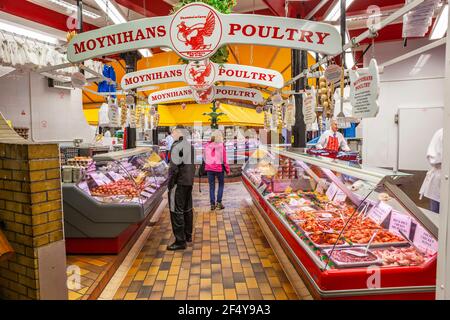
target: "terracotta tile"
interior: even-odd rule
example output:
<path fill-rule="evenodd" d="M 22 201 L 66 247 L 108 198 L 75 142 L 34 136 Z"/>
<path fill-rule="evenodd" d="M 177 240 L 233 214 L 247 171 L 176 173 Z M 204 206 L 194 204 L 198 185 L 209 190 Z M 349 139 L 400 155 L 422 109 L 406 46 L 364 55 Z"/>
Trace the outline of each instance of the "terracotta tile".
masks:
<path fill-rule="evenodd" d="M 162 297 L 164 298 L 168 298 L 176 296 L 175 295 L 176 286 L 174 285 L 168 285 L 166 286 L 165 286 Z"/>
<path fill-rule="evenodd" d="M 235 289 L 224 289 L 224 292 L 225 300 L 235 300 L 237 299 L 237 295 Z"/>

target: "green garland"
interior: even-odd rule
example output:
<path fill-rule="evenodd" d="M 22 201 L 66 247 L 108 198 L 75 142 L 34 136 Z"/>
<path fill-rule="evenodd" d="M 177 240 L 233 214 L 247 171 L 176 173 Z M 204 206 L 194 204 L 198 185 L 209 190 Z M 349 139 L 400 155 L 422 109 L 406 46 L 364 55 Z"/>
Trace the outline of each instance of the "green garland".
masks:
<path fill-rule="evenodd" d="M 236 0 L 180 0 L 175 6 L 174 4 L 171 14 L 173 14 L 179 10 L 186 5 L 195 2 L 202 2 L 214 8 L 218 11 L 222 13 L 227 14 L 231 13 L 233 8 L 236 4 Z M 210 57 L 211 61 L 218 64 L 223 64 L 228 62 L 229 55 L 229 51 L 227 46 L 223 46 L 218 49 L 216 53 Z M 187 59 L 180 58 L 180 62 L 186 64 L 190 62 Z"/>

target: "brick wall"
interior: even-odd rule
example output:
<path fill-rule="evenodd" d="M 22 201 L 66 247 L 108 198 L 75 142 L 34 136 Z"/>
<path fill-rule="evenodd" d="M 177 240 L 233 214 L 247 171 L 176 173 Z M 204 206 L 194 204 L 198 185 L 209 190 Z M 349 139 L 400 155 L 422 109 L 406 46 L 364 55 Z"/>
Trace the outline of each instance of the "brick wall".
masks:
<path fill-rule="evenodd" d="M 0 220 L 4 227 L 3 232 L 15 251 L 15 256 L 8 261 L 0 263 L 0 299 L 40 299 L 39 272 L 39 248 L 63 240 L 63 229 L 60 174 L 59 150 L 57 144 L 8 144 L 0 143 Z"/>

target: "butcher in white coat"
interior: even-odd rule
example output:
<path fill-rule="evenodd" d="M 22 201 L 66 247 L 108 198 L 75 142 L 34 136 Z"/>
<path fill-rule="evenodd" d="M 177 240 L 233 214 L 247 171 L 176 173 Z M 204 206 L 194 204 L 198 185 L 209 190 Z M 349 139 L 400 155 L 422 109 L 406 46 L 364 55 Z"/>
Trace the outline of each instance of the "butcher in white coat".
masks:
<path fill-rule="evenodd" d="M 439 129 L 434 135 L 432 139 L 428 148 L 427 155 L 427 159 L 432 168 L 427 172 L 427 174 L 420 191 L 421 198 L 424 196 L 430 200 L 430 209 L 434 212 L 439 213 L 440 205 L 440 194 L 441 172 L 442 157 L 443 145 L 443 129 Z"/>
<path fill-rule="evenodd" d="M 347 152 L 351 151 L 344 137 L 338 130 L 338 124 L 336 118 L 331 120 L 330 130 L 325 131 L 321 136 L 317 144 L 316 145 L 316 149 L 324 149 L 337 152 L 339 151 L 343 151 Z"/>

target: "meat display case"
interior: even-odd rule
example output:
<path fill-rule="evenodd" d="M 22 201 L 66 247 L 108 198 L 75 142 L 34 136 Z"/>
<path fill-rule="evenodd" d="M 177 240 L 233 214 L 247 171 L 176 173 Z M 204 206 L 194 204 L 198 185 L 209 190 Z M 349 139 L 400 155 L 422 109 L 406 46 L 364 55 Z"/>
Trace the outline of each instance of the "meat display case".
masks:
<path fill-rule="evenodd" d="M 314 297 L 320 299 L 435 299 L 438 221 L 436 215 L 419 207 L 398 187 L 411 179 L 410 175 L 307 154 L 298 149 L 269 148 L 256 151 L 244 166 L 242 179 L 260 212 Z"/>
<path fill-rule="evenodd" d="M 166 189 L 168 174 L 168 166 L 152 148 L 144 147 L 128 150 L 96 155 L 78 183 L 63 184 L 63 204 L 65 225 L 66 249 L 68 253 L 79 254 L 99 254 L 118 253 L 135 233 L 145 224 L 149 221 L 152 215 L 162 200 L 162 196 Z"/>

